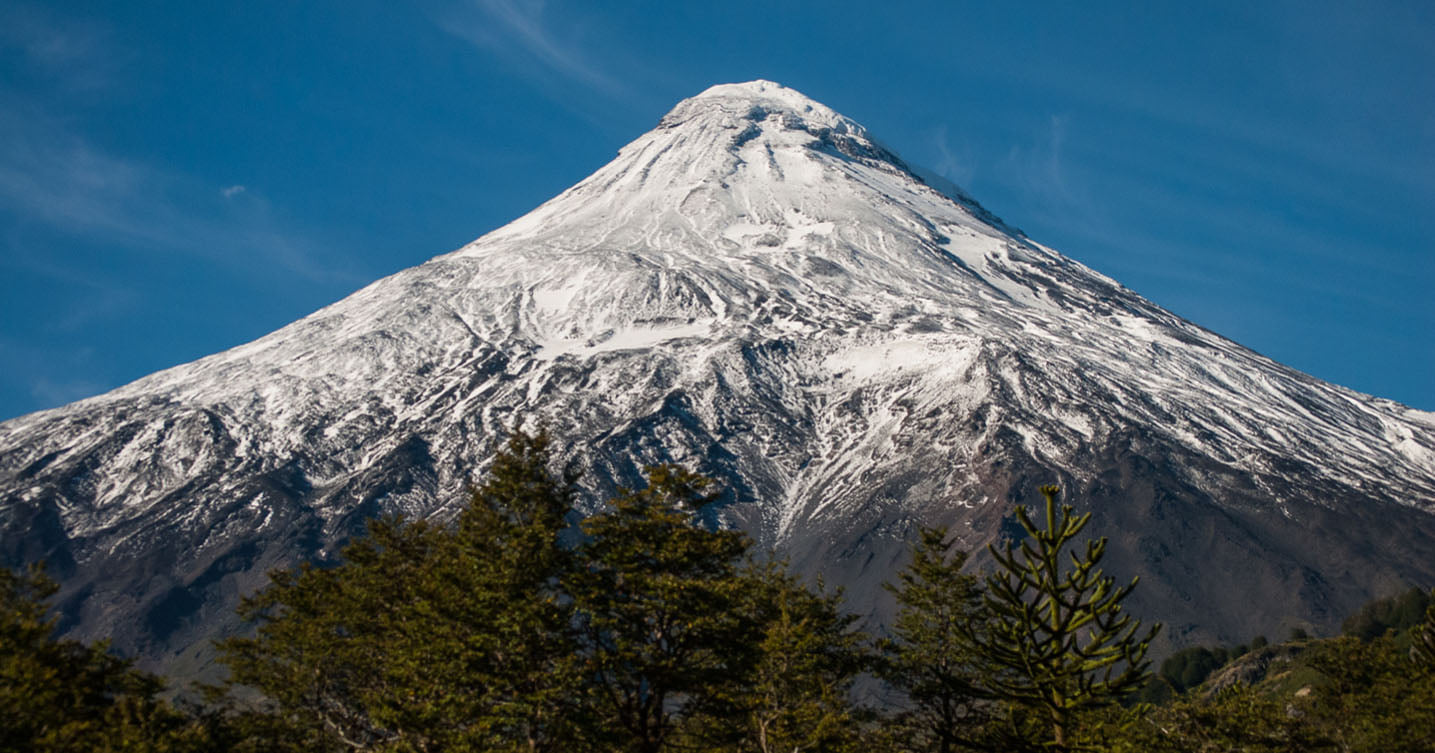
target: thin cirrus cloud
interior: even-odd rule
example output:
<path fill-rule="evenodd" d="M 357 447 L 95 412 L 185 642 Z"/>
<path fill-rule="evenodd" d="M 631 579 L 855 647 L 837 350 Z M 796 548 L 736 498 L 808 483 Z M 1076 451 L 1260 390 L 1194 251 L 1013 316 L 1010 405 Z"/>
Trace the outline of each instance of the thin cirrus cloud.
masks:
<path fill-rule="evenodd" d="M 1061 206 L 1067 206 L 1084 203 L 1078 199 L 1078 192 L 1070 180 L 1063 152 L 1067 139 L 1068 119 L 1060 115 L 1052 115 L 1038 142 L 1027 146 L 1013 145 L 1009 150 L 1007 158 L 1012 176 L 1019 180 L 1024 191 L 1037 199 L 1040 203 Z"/>
<path fill-rule="evenodd" d="M 97 99 L 111 98 L 125 89 L 124 63 L 131 56 L 104 27 L 78 15 L 64 16 L 48 8 L 18 3 L 0 11 L 0 48 L 16 52 L 27 66 L 31 89 L 0 83 L 0 195 L 0 218 L 12 227 L 43 227 L 64 236 L 100 241 L 112 248 L 151 254 L 175 254 L 230 265 L 261 258 L 281 270 L 316 282 L 350 284 L 366 280 L 325 258 L 312 238 L 279 222 L 265 199 L 242 185 L 212 186 L 178 168 L 131 159 L 98 146 L 79 126 L 81 116 Z M 11 239 L 10 253 L 24 254 Z"/>
<path fill-rule="evenodd" d="M 356 271 L 305 233 L 293 230 L 253 188 L 214 185 L 155 166 L 118 157 L 63 129 L 0 113 L 0 228 L 4 229 L 0 269 L 15 273 L 14 279 L 59 281 L 69 293 L 50 315 L 21 324 L 32 332 L 15 338 L 0 332 L 0 361 L 9 365 L 0 390 L 12 390 L 17 397 L 6 404 L 7 411 L 22 412 L 66 403 L 113 387 L 129 376 L 90 348 L 73 344 L 77 334 L 103 320 L 130 317 L 149 292 L 132 287 L 103 266 L 80 262 L 73 255 L 55 254 L 55 243 L 69 237 L 110 254 L 181 258 L 201 264 L 191 272 L 203 285 L 206 267 L 252 274 L 298 278 L 321 284 L 354 287 L 372 278 Z M 36 345 L 36 330 L 54 341 Z"/>
<path fill-rule="evenodd" d="M 512 64 L 529 75 L 535 75 L 550 85 L 557 83 L 577 83 L 613 97 L 630 97 L 633 91 L 619 77 L 574 41 L 563 27 L 555 22 L 552 14 L 545 13 L 545 3 L 540 0 L 472 0 L 444 7 L 432 17 L 440 29 Z"/>
<path fill-rule="evenodd" d="M 324 259 L 319 245 L 303 233 L 284 227 L 264 198 L 241 185 L 205 189 L 201 181 L 157 166 L 115 156 L 67 129 L 32 103 L 30 107 L 0 113 L 0 209 L 22 224 L 39 224 L 63 234 L 101 240 L 143 253 L 176 253 L 226 265 L 261 257 L 282 270 L 320 283 L 358 283 L 366 279 Z M 225 200 L 209 202 L 197 198 L 217 192 Z"/>
<path fill-rule="evenodd" d="M 966 190 L 970 190 L 970 184 L 976 175 L 975 162 L 970 145 L 961 141 L 955 148 L 949 135 L 949 127 L 945 124 L 939 124 L 931 133 L 931 145 L 936 153 L 935 163 L 931 166 L 937 173 Z"/>
<path fill-rule="evenodd" d="M 1061 227 L 1067 233 L 1110 240 L 1118 232 L 1102 203 L 1093 197 L 1085 162 L 1071 159 L 1067 152 L 1073 125 L 1072 117 L 1053 113 L 1027 142 L 1014 144 L 1008 148 L 1006 155 L 992 166 L 991 179 L 1006 186 L 1022 204 L 1022 216 L 1029 220 Z"/>
<path fill-rule="evenodd" d="M 52 86 L 69 93 L 94 93 L 112 83 L 115 71 L 128 57 L 113 44 L 107 29 L 81 18 L 62 18 L 48 9 L 22 3 L 16 3 L 0 11 L 0 47 L 14 49 L 32 72 L 42 75 Z"/>

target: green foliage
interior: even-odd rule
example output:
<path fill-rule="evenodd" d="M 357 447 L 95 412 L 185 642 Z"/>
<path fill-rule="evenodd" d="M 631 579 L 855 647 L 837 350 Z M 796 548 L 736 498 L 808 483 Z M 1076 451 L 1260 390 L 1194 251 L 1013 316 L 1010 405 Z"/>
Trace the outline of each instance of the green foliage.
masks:
<path fill-rule="evenodd" d="M 296 572 L 273 572 L 270 587 L 243 602 L 241 615 L 260 623 L 256 637 L 230 639 L 221 645 L 222 659 L 230 668 L 232 681 L 263 692 L 276 716 L 292 725 L 292 735 L 300 749 L 337 750 L 344 746 L 369 747 L 423 736 L 413 729 L 394 729 L 385 708 L 387 699 L 403 692 L 396 677 L 410 658 L 417 637 L 391 629 L 421 607 L 423 595 L 410 589 L 416 572 L 437 543 L 437 532 L 428 526 L 391 519 L 371 523 L 368 536 L 345 548 L 346 566 L 328 570 L 305 565 Z"/>
<path fill-rule="evenodd" d="M 1340 751 L 1344 753 L 1374 753 L 1378 751 L 1435 752 L 1435 671 L 1408 660 L 1400 635 L 1389 634 L 1365 643 L 1351 636 L 1322 640 L 1306 640 L 1278 651 L 1286 660 L 1253 687 L 1234 685 L 1213 694 L 1188 694 L 1160 707 L 1147 707 L 1091 716 L 1083 720 L 1083 731 L 1098 730 L 1111 751 L 1272 751 Z"/>
<path fill-rule="evenodd" d="M 861 737 L 859 712 L 852 706 L 851 691 L 856 677 L 867 665 L 866 637 L 852 627 L 856 617 L 841 611 L 841 594 L 809 589 L 786 572 L 784 564 L 770 559 L 767 563 L 746 565 L 743 576 L 748 585 L 742 612 L 754 618 L 761 627 L 756 657 L 742 681 L 729 687 L 710 713 L 695 717 L 691 738 L 716 750 L 759 753 L 802 751 L 826 751 L 833 753 L 857 750 Z"/>
<path fill-rule="evenodd" d="M 1145 685 L 1126 701 L 1127 703 L 1157 705 L 1169 703 L 1177 696 L 1178 692 L 1163 675 L 1158 673 L 1152 676 Z"/>
<path fill-rule="evenodd" d="M 1173 654 L 1162 663 L 1158 675 L 1158 680 L 1174 694 L 1184 693 L 1198 687 L 1217 670 L 1240 658 L 1251 651 L 1264 649 L 1270 644 L 1264 636 L 1256 636 L 1249 645 L 1243 644 L 1232 647 L 1189 647 Z M 1143 689 L 1143 700 L 1154 701 L 1166 700 L 1164 695 Z"/>
<path fill-rule="evenodd" d="M 1099 565 L 1105 551 L 1106 539 L 1088 540 L 1083 554 L 1065 551 L 1090 521 L 1090 513 L 1074 517 L 1070 505 L 1056 506 L 1057 486 L 1043 486 L 1040 490 L 1046 500 L 1044 526 L 1038 527 L 1023 506 L 1016 507 L 1017 518 L 1030 538 L 1001 550 L 989 547 L 1000 569 L 986 579 L 985 607 L 990 611 L 989 633 L 973 637 L 977 649 L 990 663 L 1005 670 L 988 678 L 993 692 L 1019 712 L 1017 720 L 1036 724 L 1041 731 L 1036 743 L 1048 750 L 1072 750 L 1069 734 L 1078 712 L 1116 703 L 1148 681 L 1146 652 L 1160 625 L 1154 626 L 1138 637 L 1140 622 L 1121 610 L 1137 581 L 1116 588 L 1114 579 L 1103 575 Z"/>
<path fill-rule="evenodd" d="M 1369 602 L 1342 623 L 1342 634 L 1368 642 L 1393 630 L 1404 631 L 1421 624 L 1431 600 L 1422 589 L 1412 588 L 1398 595 Z"/>
<path fill-rule="evenodd" d="M 619 493 L 605 511 L 581 523 L 582 541 L 567 547 L 575 479 L 551 472 L 547 437 L 516 432 L 451 526 L 383 519 L 345 549 L 341 566 L 274 572 L 270 586 L 243 603 L 256 633 L 222 644 L 234 684 L 212 692 L 207 705 L 178 709 L 156 698 L 162 683 L 97 646 L 55 640 L 44 602 L 56 589 L 40 572 L 0 571 L 0 751 L 278 752 L 605 751 L 724 753 L 911 753 L 1014 750 L 1203 753 L 1214 751 L 1435 752 L 1435 605 L 1423 593 L 1374 602 L 1347 620 L 1347 637 L 1270 648 L 1257 636 L 1265 677 L 1252 686 L 1197 690 L 1213 671 L 1248 648 L 1189 648 L 1168 658 L 1153 678 L 1145 653 L 1156 628 L 1145 631 L 1121 607 L 1136 581 L 1120 588 L 1100 571 L 1105 539 L 1070 549 L 1090 518 L 1056 506 L 1056 487 L 1044 487 L 1045 525 L 1039 528 L 1024 507 L 1016 513 L 1030 539 L 992 552 L 1000 569 L 984 579 L 962 573 L 967 554 L 947 548 L 945 531 L 925 529 L 894 586 L 899 615 L 876 657 L 841 605 L 841 595 L 807 587 L 776 560 L 753 561 L 744 535 L 699 526 L 695 512 L 713 499 L 710 481 L 673 465 L 649 468 L 647 488 Z M 851 692 L 865 671 L 886 683 L 901 701 L 889 712 L 858 708 Z"/>
<path fill-rule="evenodd" d="M 1225 664 L 1229 657 L 1224 648 L 1191 647 L 1182 650 L 1167 658 L 1161 665 L 1160 674 L 1178 694 L 1200 685 L 1211 673 Z"/>
<path fill-rule="evenodd" d="M 1242 686 L 1233 686 L 1209 698 L 1184 697 L 1163 707 L 1138 706 L 1134 708 L 1102 710 L 1088 715 L 1083 721 L 1084 739 L 1098 743 L 1101 750 L 1113 753 L 1203 753 L 1221 751 L 1248 753 L 1312 753 L 1316 751 L 1336 751 L 1332 741 L 1286 703 Z"/>
<path fill-rule="evenodd" d="M 664 749 L 679 719 L 712 710 L 726 690 L 741 683 L 757 659 L 761 625 L 741 611 L 747 584 L 738 569 L 750 546 L 744 534 L 730 531 L 709 531 L 693 523 L 692 513 L 710 500 L 708 480 L 673 465 L 648 468 L 648 487 L 619 494 L 608 510 L 585 520 L 581 526 L 587 538 L 576 553 L 581 564 L 569 579 L 585 665 L 598 741 L 607 749 L 648 753 Z"/>
<path fill-rule="evenodd" d="M 383 519 L 345 550 L 342 566 L 275 572 L 270 587 L 244 603 L 244 614 L 259 623 L 255 637 L 227 641 L 222 648 L 236 684 L 262 692 L 262 705 L 232 708 L 220 728 L 266 741 L 260 749 L 412 751 L 467 750 L 665 750 L 679 734 L 692 746 L 722 741 L 726 750 L 840 749 L 854 738 L 849 689 L 861 662 L 861 642 L 835 596 L 813 594 L 773 565 L 744 565 L 750 545 L 740 532 L 705 530 L 693 513 L 711 500 L 709 480 L 672 465 L 649 468 L 647 488 L 620 493 L 605 511 L 582 522 L 583 541 L 572 550 L 561 545 L 573 498 L 572 479 L 550 474 L 546 437 L 515 433 L 452 527 Z"/>
<path fill-rule="evenodd" d="M 1432 591 L 1423 621 L 1420 625 L 1411 628 L 1412 648 L 1412 659 L 1428 671 L 1435 672 L 1435 591 Z"/>
<path fill-rule="evenodd" d="M 207 750 L 205 730 L 156 696 L 164 687 L 158 678 L 132 669 L 129 662 L 111 655 L 104 644 L 86 645 L 78 642 L 53 640 L 55 621 L 48 617 L 45 602 L 57 589 L 38 567 L 22 574 L 0 567 L 0 750 L 32 753 L 152 751 L 159 753 Z"/>
<path fill-rule="evenodd" d="M 264 711 L 284 723 L 274 736 L 297 749 L 436 750 L 470 746 L 485 749 L 565 750 L 576 736 L 567 706 L 578 670 L 569 609 L 557 588 L 570 560 L 558 541 L 572 497 L 570 480 L 549 474 L 546 436 L 515 433 L 453 529 L 395 519 L 375 521 L 366 536 L 345 547 L 343 565 L 327 570 L 305 565 L 296 572 L 274 572 L 270 587 L 243 603 L 241 614 L 259 623 L 256 637 L 228 640 L 220 646 L 234 683 L 256 689 L 268 700 Z"/>
<path fill-rule="evenodd" d="M 1304 663 L 1321 674 L 1325 680 L 1313 685 L 1307 714 L 1339 742 L 1341 750 L 1353 753 L 1374 753 L 1378 751 L 1435 751 L 1435 671 L 1411 662 L 1395 636 L 1386 636 L 1369 643 L 1346 637 L 1317 642 L 1303 657 Z"/>
<path fill-rule="evenodd" d="M 976 576 L 962 573 L 968 555 L 960 550 L 948 554 L 945 529 L 922 529 L 912 554 L 912 562 L 899 574 L 897 585 L 887 585 L 896 598 L 899 610 L 892 628 L 892 640 L 884 644 L 879 676 L 905 697 L 905 708 L 894 721 L 911 750 L 947 753 L 982 740 L 995 712 L 989 678 L 1004 670 L 991 664 L 978 649 L 978 639 L 986 635 L 988 614 L 983 605 L 981 584 Z"/>
<path fill-rule="evenodd" d="M 548 436 L 514 433 L 504 451 L 497 454 L 485 482 L 472 493 L 469 506 L 460 514 L 452 550 L 435 566 L 435 577 L 446 588 L 435 601 L 442 607 L 432 618 L 432 633 L 426 636 L 446 657 L 459 647 L 470 652 L 467 661 L 442 663 L 446 686 L 467 688 L 473 700 L 459 711 L 475 719 L 476 739 L 496 750 L 515 740 L 527 751 L 566 750 L 582 732 L 573 687 L 579 683 L 581 670 L 571 600 L 563 590 L 563 581 L 574 569 L 573 557 L 561 540 L 575 497 L 574 477 L 549 473 Z M 431 665 L 414 665 L 415 681 L 432 681 Z"/>

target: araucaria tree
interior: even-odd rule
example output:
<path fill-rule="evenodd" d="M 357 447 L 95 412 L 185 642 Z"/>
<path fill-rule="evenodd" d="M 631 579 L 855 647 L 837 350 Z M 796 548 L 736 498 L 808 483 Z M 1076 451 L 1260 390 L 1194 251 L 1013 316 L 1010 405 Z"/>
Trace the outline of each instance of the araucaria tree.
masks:
<path fill-rule="evenodd" d="M 1072 723 L 1078 712 L 1114 703 L 1141 686 L 1148 679 L 1146 651 L 1161 625 L 1155 625 L 1140 636 L 1140 621 L 1123 612 L 1122 604 L 1137 583 L 1119 586 L 1098 567 L 1106 548 L 1106 538 L 1088 540 L 1082 553 L 1066 550 L 1090 521 L 1090 513 L 1074 516 L 1071 505 L 1057 505 L 1058 487 L 1050 485 L 1039 488 L 1045 499 L 1044 526 L 1037 526 L 1024 506 L 1018 506 L 1015 515 L 1029 537 L 1004 548 L 988 547 L 1000 568 L 986 579 L 985 605 L 992 615 L 986 632 L 973 635 L 979 653 L 1005 671 L 991 675 L 990 686 L 997 696 L 1027 713 L 1020 721 L 1041 731 L 1038 746 L 1045 751 L 1066 751 L 1075 749 Z"/>

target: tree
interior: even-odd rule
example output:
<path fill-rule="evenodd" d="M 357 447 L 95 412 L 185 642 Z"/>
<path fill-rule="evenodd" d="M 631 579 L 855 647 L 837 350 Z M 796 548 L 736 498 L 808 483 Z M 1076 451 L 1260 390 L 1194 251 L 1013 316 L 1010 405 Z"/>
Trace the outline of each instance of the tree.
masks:
<path fill-rule="evenodd" d="M 1406 630 L 1421 623 L 1425 615 L 1429 600 L 1425 591 L 1419 588 L 1411 588 L 1398 595 L 1369 602 L 1342 622 L 1342 634 L 1353 636 L 1368 642 L 1392 630 Z"/>
<path fill-rule="evenodd" d="M 947 753 L 975 743 L 992 717 L 992 696 L 987 678 L 1004 670 L 989 664 L 978 650 L 977 639 L 989 630 L 978 576 L 961 573 L 968 559 L 965 551 L 948 552 L 945 529 L 921 529 L 909 566 L 898 575 L 898 584 L 886 586 L 897 598 L 898 614 L 892 628 L 892 639 L 884 644 L 881 678 L 904 695 L 908 707 L 897 719 L 910 746 L 918 750 Z"/>
<path fill-rule="evenodd" d="M 371 522 L 367 535 L 343 549 L 344 563 L 328 570 L 305 563 L 296 571 L 272 571 L 269 587 L 242 602 L 240 616 L 259 624 L 254 638 L 233 638 L 220 643 L 221 660 L 230 667 L 230 684 L 246 686 L 264 695 L 264 710 L 289 727 L 295 748 L 319 750 L 368 749 L 404 741 L 421 750 L 433 743 L 427 729 L 383 717 L 385 700 L 400 691 L 400 682 L 390 682 L 394 667 L 411 660 L 412 637 L 394 628 L 423 607 L 419 572 L 432 560 L 431 552 L 439 546 L 440 530 L 430 525 L 393 518 Z"/>
<path fill-rule="evenodd" d="M 1349 636 L 1313 642 L 1301 658 L 1305 667 L 1318 673 L 1318 679 L 1309 680 L 1311 691 L 1302 710 L 1338 744 L 1338 749 L 1352 753 L 1373 753 L 1398 750 L 1414 753 L 1435 753 L 1435 673 L 1411 662 L 1397 635 L 1384 635 L 1368 643 Z"/>
<path fill-rule="evenodd" d="M 240 614 L 259 623 L 256 636 L 222 643 L 222 659 L 230 666 L 233 682 L 254 688 L 267 698 L 268 708 L 289 726 L 287 737 L 299 749 L 419 750 L 473 747 L 488 750 L 564 751 L 576 738 L 566 699 L 577 682 L 570 605 L 558 589 L 569 560 L 559 540 L 573 496 L 571 478 L 550 474 L 547 436 L 515 432 L 497 456 L 488 476 L 452 528 L 394 518 L 373 522 L 367 535 L 344 548 L 342 565 L 325 570 L 311 566 L 271 574 L 271 586 L 243 603 Z"/>
<path fill-rule="evenodd" d="M 1412 657 L 1416 663 L 1431 672 L 1435 672 L 1435 590 L 1432 590 L 1423 623 L 1411 628 L 1412 648 Z"/>
<path fill-rule="evenodd" d="M 1165 679 L 1176 693 L 1182 693 L 1197 687 L 1218 669 L 1225 665 L 1230 657 L 1224 648 L 1190 647 L 1177 652 L 1166 659 L 1160 667 L 1160 676 Z"/>
<path fill-rule="evenodd" d="M 1338 750 L 1333 741 L 1306 716 L 1284 701 L 1249 687 L 1234 684 L 1209 697 L 1185 695 L 1164 706 L 1155 708 L 1142 704 L 1131 708 L 1111 707 L 1084 713 L 1081 736 L 1105 753 L 1210 753 L 1214 751 L 1239 751 L 1243 753 L 1333 753 Z"/>
<path fill-rule="evenodd" d="M 756 621 L 740 613 L 746 584 L 738 568 L 750 545 L 740 532 L 707 530 L 695 524 L 692 513 L 711 500 L 709 480 L 671 464 L 648 468 L 648 486 L 640 491 L 624 491 L 611 501 L 611 508 L 582 522 L 587 539 L 577 551 L 582 564 L 569 581 L 582 638 L 595 740 L 613 750 L 655 753 L 666 748 L 680 720 L 702 713 L 714 713 L 724 693 L 748 675 L 760 637 Z"/>
<path fill-rule="evenodd" d="M 743 576 L 748 583 L 744 600 L 737 608 L 760 624 L 756 656 L 742 682 L 726 687 L 717 727 L 727 735 L 705 735 L 732 743 L 722 749 L 755 753 L 801 753 L 812 751 L 831 753 L 855 750 L 859 740 L 859 718 L 851 697 L 854 680 L 869 665 L 864 636 L 853 627 L 857 617 L 841 611 L 841 594 L 809 589 L 786 571 L 784 562 L 772 560 L 749 566 Z"/>
<path fill-rule="evenodd" d="M 445 663 L 452 684 L 472 686 L 474 676 L 482 678 L 482 691 L 476 695 L 476 707 L 482 710 L 482 737 L 495 749 L 507 748 L 506 740 L 527 751 L 567 750 L 578 736 L 577 715 L 573 690 L 580 682 L 577 638 L 571 601 L 562 584 L 576 565 L 571 551 L 562 541 L 576 494 L 575 475 L 551 473 L 548 435 L 514 432 L 504 451 L 497 454 L 485 482 L 472 493 L 470 504 L 460 515 L 454 542 L 457 556 L 449 556 L 436 570 L 447 588 L 439 594 L 439 625 L 448 641 L 439 646 L 470 647 L 467 661 Z M 431 671 L 425 666 L 414 666 L 419 678 Z"/>
<path fill-rule="evenodd" d="M 0 567 L 0 751 L 51 753 L 90 751 L 200 751 L 208 749 L 203 729 L 157 696 L 164 688 L 159 678 L 133 669 L 130 662 L 110 654 L 104 643 L 89 645 L 74 641 L 53 639 L 56 621 L 47 615 L 46 601 L 58 588 L 37 566 L 24 574 Z"/>
<path fill-rule="evenodd" d="M 1044 527 L 1037 527 L 1024 506 L 1017 506 L 1016 516 L 1029 538 L 1001 549 L 988 547 L 1000 569 L 986 578 L 985 607 L 992 613 L 989 631 L 972 636 L 983 658 L 1003 670 L 990 678 L 992 692 L 1018 710 L 1032 713 L 1028 721 L 1040 729 L 1044 750 L 1070 751 L 1072 724 L 1077 712 L 1118 702 L 1148 680 L 1146 650 L 1161 626 L 1153 626 L 1139 638 L 1140 621 L 1123 612 L 1122 605 L 1138 581 L 1116 588 L 1114 578 L 1104 576 L 1099 566 L 1105 552 L 1106 538 L 1088 540 L 1083 554 L 1069 551 L 1070 564 L 1063 563 L 1063 554 L 1089 522 L 1090 513 L 1074 517 L 1072 506 L 1055 504 L 1060 488 L 1050 485 L 1039 488 L 1045 499 Z"/>

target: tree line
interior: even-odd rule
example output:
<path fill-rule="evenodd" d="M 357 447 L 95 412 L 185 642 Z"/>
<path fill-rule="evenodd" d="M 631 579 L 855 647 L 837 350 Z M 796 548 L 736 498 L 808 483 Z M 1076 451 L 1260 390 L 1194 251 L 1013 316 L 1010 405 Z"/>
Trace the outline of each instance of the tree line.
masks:
<path fill-rule="evenodd" d="M 985 577 L 967 572 L 968 553 L 952 548 L 943 529 L 920 530 L 909 564 L 890 585 L 898 612 L 885 637 L 866 636 L 842 607 L 842 593 L 798 579 L 781 560 L 755 552 L 744 534 L 699 525 L 698 513 L 717 498 L 711 481 L 673 464 L 651 467 L 643 489 L 619 491 L 597 514 L 578 520 L 576 477 L 553 471 L 548 436 L 515 431 L 452 524 L 382 518 L 343 550 L 342 565 L 275 571 L 269 586 L 241 603 L 252 633 L 218 643 L 230 679 L 193 701 L 163 701 L 163 683 L 96 646 L 52 639 L 56 625 L 43 604 L 55 589 L 40 571 L 0 573 L 0 751 L 572 751 L 784 753 L 1012 751 L 1435 750 L 1435 603 L 1414 628 L 1366 637 L 1390 610 L 1370 612 L 1360 635 L 1322 642 L 1299 660 L 1306 692 L 1265 683 L 1201 692 L 1210 656 L 1171 666 L 1180 683 L 1155 696 L 1147 651 L 1160 626 L 1145 626 L 1122 607 L 1137 582 L 1119 583 L 1100 569 L 1106 539 L 1081 537 L 1091 517 L 1058 502 L 1059 489 L 1043 486 L 1041 509 L 1015 508 L 1025 538 L 989 548 L 996 567 Z"/>

